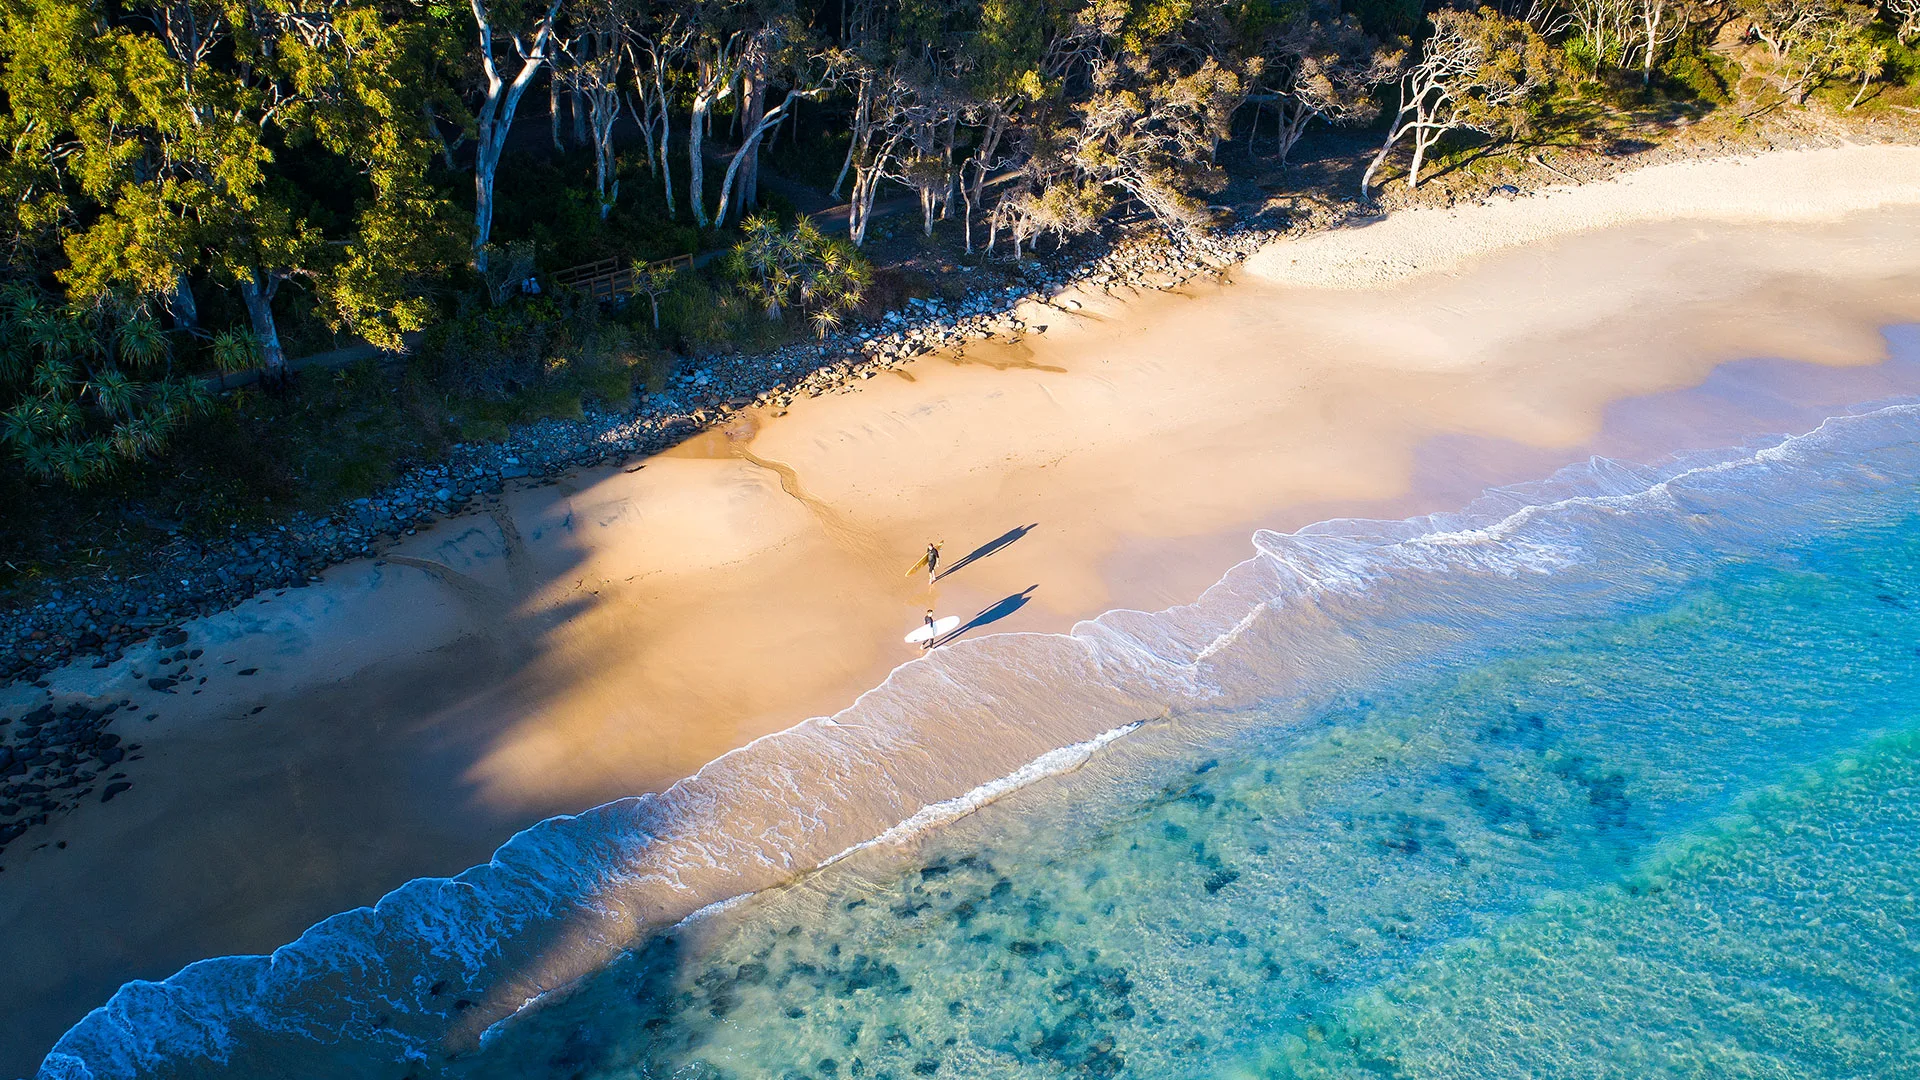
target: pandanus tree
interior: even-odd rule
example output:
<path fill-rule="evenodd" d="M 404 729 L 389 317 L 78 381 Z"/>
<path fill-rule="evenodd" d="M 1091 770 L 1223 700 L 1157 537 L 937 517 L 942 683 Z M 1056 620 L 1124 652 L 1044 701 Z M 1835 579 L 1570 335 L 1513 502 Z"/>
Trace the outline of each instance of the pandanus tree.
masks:
<path fill-rule="evenodd" d="M 195 382 L 169 374 L 170 345 L 157 323 L 145 311 L 120 309 L 82 310 L 55 305 L 31 287 L 17 281 L 0 288 L 0 425 L 0 441 L 32 476 L 80 487 L 105 479 L 120 467 L 159 451 L 185 418 L 205 406 L 207 398 Z"/>
<path fill-rule="evenodd" d="M 770 215 L 750 215 L 741 222 L 743 237 L 728 254 L 728 269 L 744 293 L 761 306 L 769 319 L 781 319 L 791 310 L 803 314 L 821 337 L 839 326 L 845 314 L 860 302 L 871 279 L 871 267 L 847 241 L 825 236 L 810 218 L 802 217 L 793 230 L 783 231 Z"/>

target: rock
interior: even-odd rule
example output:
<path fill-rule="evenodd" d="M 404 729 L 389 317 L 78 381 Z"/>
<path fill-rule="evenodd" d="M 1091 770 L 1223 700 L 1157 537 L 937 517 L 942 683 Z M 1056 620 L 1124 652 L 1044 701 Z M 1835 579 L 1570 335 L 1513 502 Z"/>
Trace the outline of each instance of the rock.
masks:
<path fill-rule="evenodd" d="M 131 788 L 131 783 L 124 781 L 107 784 L 102 793 L 100 801 L 104 803 L 109 802 L 117 795 Z"/>
<path fill-rule="evenodd" d="M 185 631 L 176 628 L 163 631 L 156 639 L 157 644 L 162 648 L 172 648 L 185 643 L 189 637 Z"/>
<path fill-rule="evenodd" d="M 156 691 L 167 691 L 176 685 L 176 680 L 172 678 L 154 677 L 147 680 L 149 688 Z"/>

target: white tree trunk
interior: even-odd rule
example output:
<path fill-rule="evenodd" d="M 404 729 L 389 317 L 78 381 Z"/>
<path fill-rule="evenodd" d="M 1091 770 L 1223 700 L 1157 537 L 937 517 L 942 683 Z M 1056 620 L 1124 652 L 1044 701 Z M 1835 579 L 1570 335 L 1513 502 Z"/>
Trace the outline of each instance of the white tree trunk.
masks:
<path fill-rule="evenodd" d="M 768 131 L 777 126 L 796 101 L 808 96 L 808 92 L 796 89 L 790 91 L 780 105 L 763 116 L 746 137 L 739 151 L 733 156 L 723 180 L 718 206 L 713 222 L 715 228 L 723 227 L 734 204 L 733 193 L 736 189 L 742 192 L 737 204 L 743 211 L 747 206 L 743 181 L 746 171 L 742 164 L 754 161 L 760 143 Z"/>
<path fill-rule="evenodd" d="M 278 378 L 284 375 L 286 359 L 278 334 L 271 303 L 279 282 L 262 271 L 255 269 L 239 281 L 241 294 L 249 315 L 252 330 L 261 350 L 263 368 L 268 378 Z"/>
<path fill-rule="evenodd" d="M 492 224 L 494 181 L 520 99 L 550 58 L 553 25 L 562 0 L 550 0 L 535 28 L 531 46 L 523 49 L 516 44 L 522 66 L 510 82 L 502 78 L 494 53 L 495 31 L 484 0 L 470 0 L 479 35 L 486 83 L 485 96 L 476 121 L 475 183 L 476 187 L 475 231 L 472 244 L 473 266 L 484 273 L 487 263 L 486 249 Z"/>
<path fill-rule="evenodd" d="M 713 100 L 703 93 L 695 95 L 689 128 L 690 166 L 689 201 L 696 225 L 703 228 L 709 224 L 704 205 L 704 136 L 708 113 Z"/>
<path fill-rule="evenodd" d="M 176 272 L 174 290 L 166 297 L 165 304 L 176 325 L 182 328 L 191 329 L 198 326 L 197 307 L 188 276 L 184 271 Z"/>

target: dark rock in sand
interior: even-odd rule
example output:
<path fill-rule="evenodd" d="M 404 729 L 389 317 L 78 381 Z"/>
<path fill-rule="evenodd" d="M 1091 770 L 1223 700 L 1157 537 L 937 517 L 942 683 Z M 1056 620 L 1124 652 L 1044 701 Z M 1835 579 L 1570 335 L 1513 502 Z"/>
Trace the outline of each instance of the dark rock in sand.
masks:
<path fill-rule="evenodd" d="M 100 802 L 104 803 L 109 802 L 118 794 L 129 789 L 132 785 L 128 782 L 122 781 L 108 784 L 102 793 Z"/>

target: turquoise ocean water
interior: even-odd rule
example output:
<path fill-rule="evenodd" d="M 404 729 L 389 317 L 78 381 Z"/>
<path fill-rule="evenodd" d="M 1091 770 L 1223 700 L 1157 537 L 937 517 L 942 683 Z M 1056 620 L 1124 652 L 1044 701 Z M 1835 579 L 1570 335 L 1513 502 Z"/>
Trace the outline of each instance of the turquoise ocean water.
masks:
<path fill-rule="evenodd" d="M 1144 729 L 1079 771 L 1003 800 L 911 852 L 840 863 L 798 887 L 763 895 L 649 947 L 495 1042 L 469 1075 L 750 1078 L 845 1077 L 1891 1077 L 1920 1075 L 1920 499 L 1801 538 L 1764 562 L 1735 560 L 1630 614 L 1500 644 L 1492 656 L 1367 695 Z"/>
<path fill-rule="evenodd" d="M 1542 483 L 1491 493 L 1464 513 L 1400 522 L 1338 522 L 1254 538 L 1257 552 L 1193 605 L 1160 613 L 1116 612 L 1062 635 L 986 638 L 895 674 L 969 688 L 983 732 L 893 718 L 886 693 L 775 744 L 790 780 L 815 759 L 834 763 L 791 783 L 800 818 L 840 850 L 833 799 L 904 790 L 1031 733 L 1041 747 L 1082 739 L 1010 783 L 986 784 L 917 815 L 918 795 L 876 819 L 939 825 L 895 830 L 781 886 L 719 904 L 673 929 L 620 936 L 648 878 L 634 868 L 687 837 L 710 866 L 826 842 L 775 815 L 735 823 L 730 799 L 671 792 L 537 825 L 460 879 L 423 881 L 319 926 L 274 956 L 210 960 L 161 983 L 133 983 L 61 1040 L 42 1077 L 261 1076 L 530 1078 L 1293 1077 L 1337 1078 L 1920 1077 L 1920 406 L 1898 405 L 1833 420 L 1812 434 L 1648 468 L 1598 460 Z M 502 971 L 551 955 L 593 958 L 585 978 L 529 996 Z M 447 1036 L 484 1015 L 484 1040 Z"/>

